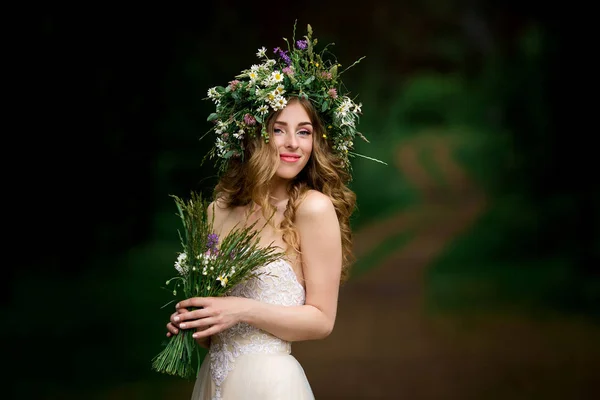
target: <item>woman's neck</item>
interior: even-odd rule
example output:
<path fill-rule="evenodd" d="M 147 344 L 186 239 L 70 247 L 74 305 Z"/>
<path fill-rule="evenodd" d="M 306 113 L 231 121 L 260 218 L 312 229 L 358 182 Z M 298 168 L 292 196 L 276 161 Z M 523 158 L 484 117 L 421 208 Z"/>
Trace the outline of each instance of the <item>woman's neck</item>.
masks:
<path fill-rule="evenodd" d="M 280 204 L 285 204 L 289 198 L 289 194 L 288 190 L 290 181 L 274 177 L 271 182 L 269 195 L 271 204 L 279 208 Z"/>

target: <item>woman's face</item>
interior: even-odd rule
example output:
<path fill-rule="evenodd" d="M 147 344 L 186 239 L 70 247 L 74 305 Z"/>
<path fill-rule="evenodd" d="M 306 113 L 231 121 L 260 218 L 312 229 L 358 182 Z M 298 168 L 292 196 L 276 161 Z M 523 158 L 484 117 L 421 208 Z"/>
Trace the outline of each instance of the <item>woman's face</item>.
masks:
<path fill-rule="evenodd" d="M 287 180 L 293 179 L 300 173 L 307 163 L 312 152 L 313 144 L 313 126 L 308 114 L 302 105 L 296 100 L 291 100 L 281 112 L 274 122 L 273 129 L 273 141 L 278 151 L 279 159 L 279 164 L 275 176 Z"/>

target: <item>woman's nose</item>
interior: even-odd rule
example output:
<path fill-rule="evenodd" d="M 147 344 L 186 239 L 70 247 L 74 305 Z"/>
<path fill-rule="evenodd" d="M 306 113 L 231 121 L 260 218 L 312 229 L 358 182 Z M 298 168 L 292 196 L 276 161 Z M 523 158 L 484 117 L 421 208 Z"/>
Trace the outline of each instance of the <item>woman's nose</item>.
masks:
<path fill-rule="evenodd" d="M 287 148 L 296 149 L 298 146 L 298 140 L 295 134 L 293 133 L 288 133 L 286 136 L 285 145 Z"/>

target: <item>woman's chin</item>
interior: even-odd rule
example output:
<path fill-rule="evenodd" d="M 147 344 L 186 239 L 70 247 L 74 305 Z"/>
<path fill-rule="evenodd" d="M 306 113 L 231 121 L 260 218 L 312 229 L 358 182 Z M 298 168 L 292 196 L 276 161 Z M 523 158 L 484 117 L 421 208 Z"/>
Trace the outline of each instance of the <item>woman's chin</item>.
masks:
<path fill-rule="evenodd" d="M 277 179 L 282 180 L 288 181 L 293 179 L 299 174 L 295 173 L 286 173 L 280 174 L 282 173 L 276 173 L 275 176 Z"/>
<path fill-rule="evenodd" d="M 291 180 L 295 178 L 299 173 L 301 170 L 297 168 L 292 168 L 284 166 L 280 166 L 276 172 L 275 176 L 280 179 L 285 180 Z"/>

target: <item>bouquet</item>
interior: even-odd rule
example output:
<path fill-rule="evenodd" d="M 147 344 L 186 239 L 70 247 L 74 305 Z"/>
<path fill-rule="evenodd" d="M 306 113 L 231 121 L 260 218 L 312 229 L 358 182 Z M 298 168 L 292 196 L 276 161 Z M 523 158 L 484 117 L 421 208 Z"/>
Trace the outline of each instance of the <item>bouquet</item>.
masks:
<path fill-rule="evenodd" d="M 260 231 L 254 229 L 256 222 L 242 228 L 236 227 L 221 240 L 213 229 L 214 219 L 209 218 L 208 211 L 209 203 L 196 193 L 192 192 L 188 202 L 173 195 L 183 227 L 183 235 L 179 232 L 180 239 L 183 251 L 179 253 L 174 264 L 178 274 L 166 282 L 167 286 L 173 285 L 172 294 L 176 297 L 180 292 L 183 298 L 225 296 L 236 285 L 252 277 L 260 275 L 256 271 L 259 267 L 282 258 L 283 254 L 275 246 L 259 247 Z M 152 370 L 189 379 L 193 378 L 200 365 L 201 358 L 197 344 L 192 336 L 194 329 L 180 330 L 179 334 L 171 336 L 162 351 L 152 359 Z"/>

